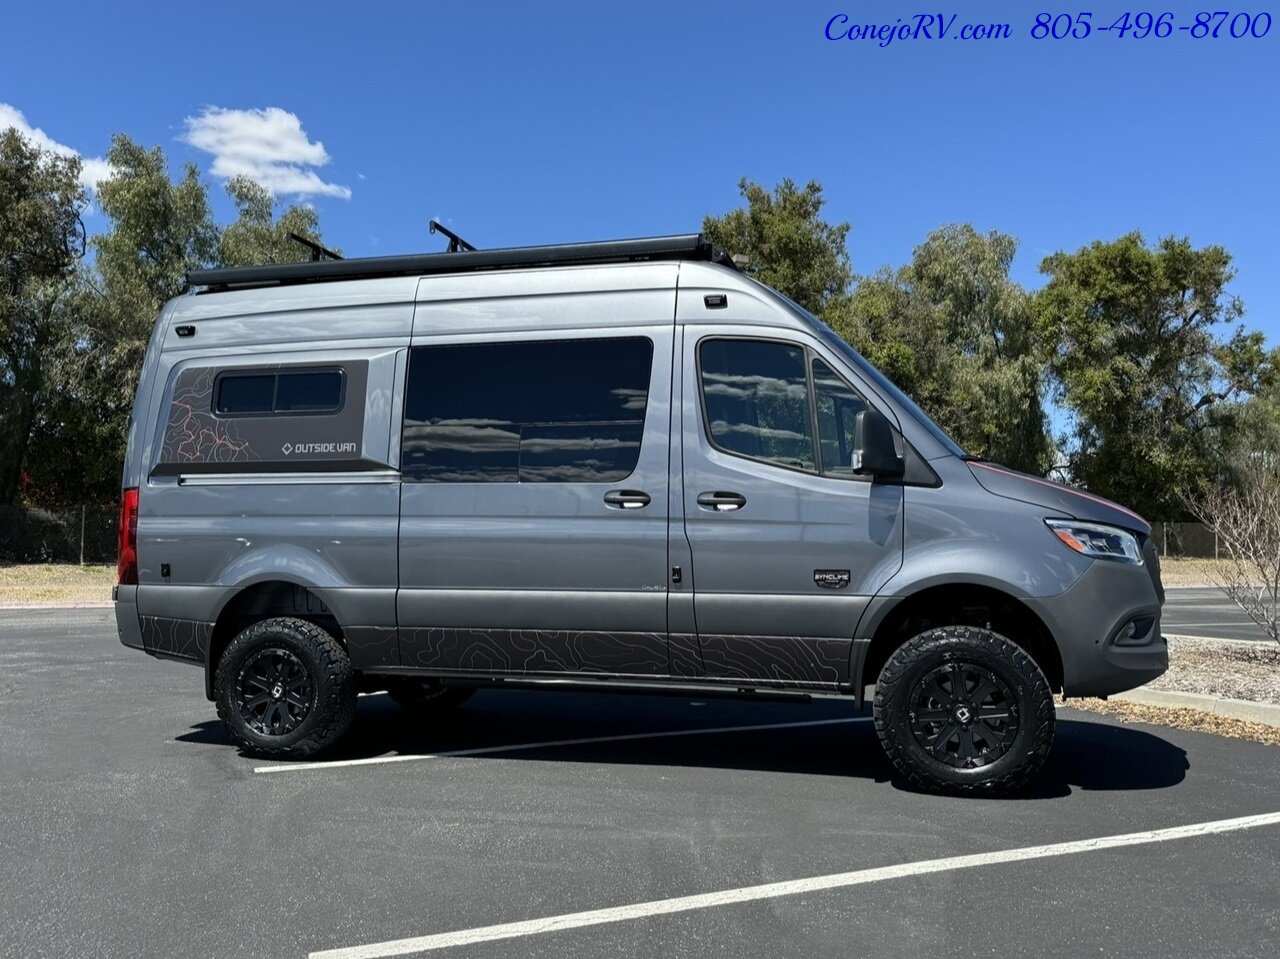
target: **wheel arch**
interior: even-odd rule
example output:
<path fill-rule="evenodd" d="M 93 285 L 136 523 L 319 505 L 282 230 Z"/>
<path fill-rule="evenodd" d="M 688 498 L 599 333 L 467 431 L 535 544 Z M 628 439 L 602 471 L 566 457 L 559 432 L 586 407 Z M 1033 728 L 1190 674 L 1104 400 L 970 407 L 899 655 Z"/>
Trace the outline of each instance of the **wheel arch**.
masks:
<path fill-rule="evenodd" d="M 221 656 L 234 637 L 253 623 L 278 616 L 288 616 L 305 620 L 324 628 L 346 650 L 347 642 L 341 624 L 330 607 L 313 587 L 285 579 L 262 579 L 242 586 L 229 596 L 216 616 L 206 654 L 205 671 L 206 696 L 212 701 L 214 678 Z"/>
<path fill-rule="evenodd" d="M 1022 648 L 1041 670 L 1053 691 L 1062 691 L 1064 678 L 1064 666 L 1058 643 L 1045 621 L 1023 599 L 998 586 L 978 581 L 952 581 L 929 584 L 905 596 L 886 597 L 865 615 L 860 629 L 866 637 L 860 663 L 855 663 L 854 689 L 859 694 L 876 679 L 891 654 L 916 634 L 941 626 L 962 625 L 989 628 Z"/>

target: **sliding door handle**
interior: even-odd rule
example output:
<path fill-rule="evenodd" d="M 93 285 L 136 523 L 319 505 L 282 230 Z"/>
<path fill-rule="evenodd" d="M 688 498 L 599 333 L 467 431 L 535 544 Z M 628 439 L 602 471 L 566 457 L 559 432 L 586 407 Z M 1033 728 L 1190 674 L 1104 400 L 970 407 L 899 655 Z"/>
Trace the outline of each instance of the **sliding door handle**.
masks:
<path fill-rule="evenodd" d="M 740 509 L 746 505 L 746 498 L 742 494 L 726 491 L 709 491 L 698 494 L 697 501 L 699 507 L 711 511 L 720 512 L 731 511 Z"/>
<path fill-rule="evenodd" d="M 651 497 L 643 491 L 627 490 L 612 490 L 604 494 L 604 502 L 610 507 L 624 510 L 639 509 L 645 507 L 651 503 Z"/>

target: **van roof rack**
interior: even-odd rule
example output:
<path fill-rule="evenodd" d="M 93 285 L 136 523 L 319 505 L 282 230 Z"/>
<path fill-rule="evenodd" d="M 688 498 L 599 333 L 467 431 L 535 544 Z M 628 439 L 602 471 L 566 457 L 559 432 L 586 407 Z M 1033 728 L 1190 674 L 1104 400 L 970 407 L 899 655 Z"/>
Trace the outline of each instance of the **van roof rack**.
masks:
<path fill-rule="evenodd" d="M 584 243 L 349 259 L 190 271 L 187 275 L 188 289 L 199 288 L 196 292 L 215 292 L 238 288 L 298 284 L 384 277 L 462 273 L 508 269 L 655 261 L 694 261 L 713 262 L 737 269 L 732 258 L 701 234 Z"/>

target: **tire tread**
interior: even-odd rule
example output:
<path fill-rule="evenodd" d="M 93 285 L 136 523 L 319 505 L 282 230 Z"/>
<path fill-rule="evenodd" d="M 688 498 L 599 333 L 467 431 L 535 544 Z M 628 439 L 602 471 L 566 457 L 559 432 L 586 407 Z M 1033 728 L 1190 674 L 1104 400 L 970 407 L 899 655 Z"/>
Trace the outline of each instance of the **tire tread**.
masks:
<path fill-rule="evenodd" d="M 248 754 L 264 758 L 300 758 L 313 755 L 329 747 L 347 731 L 354 719 L 356 704 L 354 672 L 346 652 L 336 639 L 322 627 L 309 621 L 292 617 L 275 617 L 259 621 L 246 628 L 229 644 L 219 662 L 215 678 L 215 698 L 218 714 L 232 742 Z M 320 674 L 316 682 L 316 702 L 313 709 L 314 723 L 303 737 L 286 745 L 270 746 L 246 737 L 239 728 L 239 718 L 231 699 L 234 694 L 235 678 L 232 673 L 243 652 L 263 639 L 266 634 L 277 636 L 283 634 L 299 646 L 318 668 Z"/>
<path fill-rule="evenodd" d="M 964 796 L 1002 796 L 1021 791 L 1036 777 L 1051 751 L 1055 732 L 1055 712 L 1050 687 L 1039 667 L 1028 653 L 1014 642 L 988 629 L 964 626 L 946 626 L 926 631 L 910 639 L 891 654 L 878 678 L 873 702 L 874 720 L 877 735 L 891 764 L 911 785 L 923 791 Z M 907 744 L 900 735 L 901 718 L 893 715 L 891 697 L 909 673 L 923 659 L 942 658 L 948 653 L 971 651 L 976 648 L 1004 660 L 1030 685 L 1034 709 L 1031 716 L 1023 714 L 1019 723 L 1033 723 L 1031 740 L 1025 748 L 1022 760 L 1001 776 L 972 782 L 956 781 L 939 776 L 911 759 Z"/>

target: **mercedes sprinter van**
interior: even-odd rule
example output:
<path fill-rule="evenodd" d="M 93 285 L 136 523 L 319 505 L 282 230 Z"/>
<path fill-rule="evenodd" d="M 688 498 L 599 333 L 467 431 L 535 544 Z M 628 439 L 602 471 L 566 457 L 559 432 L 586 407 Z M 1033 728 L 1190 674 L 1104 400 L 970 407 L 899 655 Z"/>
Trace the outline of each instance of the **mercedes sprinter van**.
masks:
<path fill-rule="evenodd" d="M 969 456 L 905 395 L 817 318 L 745 274 L 700 235 L 625 241 L 210 270 L 191 273 L 188 292 L 165 305 L 141 369 L 124 466 L 116 615 L 121 642 L 155 656 L 197 664 L 232 742 L 259 757 L 307 757 L 334 743 L 353 721 L 357 692 L 383 690 L 420 716 L 457 705 L 477 688 L 577 686 L 599 690 L 847 697 L 859 707 L 873 685 L 876 731 L 897 773 L 921 789 L 974 794 L 1002 794 L 1026 784 L 1046 759 L 1054 733 L 1053 693 L 1098 697 L 1144 684 L 1168 668 L 1160 621 L 1163 592 L 1149 524 L 1124 506 Z"/>

